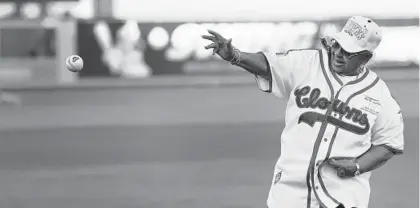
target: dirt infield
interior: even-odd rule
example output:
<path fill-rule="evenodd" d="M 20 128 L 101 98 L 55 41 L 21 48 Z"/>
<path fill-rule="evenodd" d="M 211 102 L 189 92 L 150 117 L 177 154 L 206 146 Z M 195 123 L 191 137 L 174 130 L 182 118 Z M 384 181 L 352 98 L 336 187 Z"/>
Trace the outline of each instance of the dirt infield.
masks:
<path fill-rule="evenodd" d="M 254 86 L 246 85 L 219 87 L 215 85 L 198 88 L 142 88 L 47 90 L 18 91 L 24 100 L 21 107 L 0 107 L 0 207 L 57 208 L 83 207 L 96 208 L 180 207 L 184 208 L 209 207 L 264 207 L 272 170 L 279 153 L 279 136 L 283 126 L 284 102 L 261 92 Z M 393 158 L 387 165 L 374 172 L 372 178 L 372 195 L 370 208 L 399 207 L 417 207 L 419 165 L 418 102 L 418 80 L 406 81 L 392 81 L 389 85 L 400 105 L 406 118 L 405 123 L 406 148 L 404 155 Z"/>

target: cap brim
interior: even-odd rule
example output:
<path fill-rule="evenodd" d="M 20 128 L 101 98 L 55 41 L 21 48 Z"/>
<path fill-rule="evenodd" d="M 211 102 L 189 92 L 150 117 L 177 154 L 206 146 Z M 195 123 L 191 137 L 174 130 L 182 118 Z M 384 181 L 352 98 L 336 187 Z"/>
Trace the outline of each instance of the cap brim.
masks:
<path fill-rule="evenodd" d="M 333 38 L 337 41 L 344 50 L 350 53 L 354 53 L 359 52 L 364 50 L 366 50 L 358 45 L 359 44 L 354 43 L 354 41 L 349 35 L 342 32 L 339 32 L 331 36 Z"/>

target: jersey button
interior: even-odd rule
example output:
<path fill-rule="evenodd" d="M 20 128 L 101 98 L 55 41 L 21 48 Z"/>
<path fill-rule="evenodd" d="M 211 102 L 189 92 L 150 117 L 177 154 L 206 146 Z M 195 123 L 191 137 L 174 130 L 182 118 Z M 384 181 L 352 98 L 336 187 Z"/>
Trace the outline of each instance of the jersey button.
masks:
<path fill-rule="evenodd" d="M 319 187 L 317 186 L 315 186 L 315 188 L 317 191 Z"/>
<path fill-rule="evenodd" d="M 324 142 L 327 142 L 329 140 L 326 138 L 324 138 Z"/>

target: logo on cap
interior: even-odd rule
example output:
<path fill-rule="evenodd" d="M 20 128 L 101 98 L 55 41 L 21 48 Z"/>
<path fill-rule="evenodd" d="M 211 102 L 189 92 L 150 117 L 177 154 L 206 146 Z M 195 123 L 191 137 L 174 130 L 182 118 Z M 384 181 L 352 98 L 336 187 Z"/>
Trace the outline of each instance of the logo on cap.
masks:
<path fill-rule="evenodd" d="M 368 32 L 369 31 L 365 28 L 361 26 L 356 22 L 351 20 L 349 20 L 349 21 L 346 25 L 344 29 L 344 33 L 345 32 L 351 36 L 354 36 L 359 40 L 365 37 L 365 36 Z"/>

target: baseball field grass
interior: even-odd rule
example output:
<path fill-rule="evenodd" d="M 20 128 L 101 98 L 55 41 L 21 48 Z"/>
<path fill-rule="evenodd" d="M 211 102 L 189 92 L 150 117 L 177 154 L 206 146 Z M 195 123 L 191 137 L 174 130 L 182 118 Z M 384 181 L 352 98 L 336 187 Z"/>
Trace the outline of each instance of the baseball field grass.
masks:
<path fill-rule="evenodd" d="M 274 165 L 279 153 L 279 139 L 283 124 L 285 102 L 261 92 L 254 85 L 244 86 L 215 87 L 139 88 L 44 90 L 18 91 L 22 98 L 22 106 L 0 106 L 0 208 L 6 208 L 163 208 L 211 208 L 264 207 Z M 411 208 L 418 207 L 419 161 L 418 80 L 389 82 L 389 87 L 400 104 L 405 118 L 405 153 L 395 158 L 372 174 L 372 192 L 370 208 L 398 207 Z"/>

